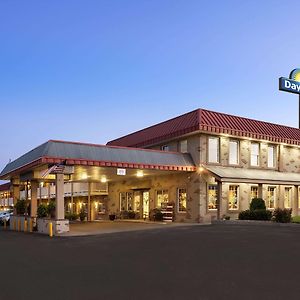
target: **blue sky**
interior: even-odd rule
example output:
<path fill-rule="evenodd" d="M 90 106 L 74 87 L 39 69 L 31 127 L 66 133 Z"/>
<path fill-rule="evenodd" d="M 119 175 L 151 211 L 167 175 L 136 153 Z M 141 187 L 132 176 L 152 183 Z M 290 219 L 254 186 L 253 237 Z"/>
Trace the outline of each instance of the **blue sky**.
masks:
<path fill-rule="evenodd" d="M 0 170 L 7 162 L 49 139 L 71 140 L 104 144 L 109 140 L 197 108 L 204 108 L 298 127 L 298 100 L 296 95 L 278 92 L 278 77 L 287 76 L 292 68 L 300 67 L 299 58 L 300 40 L 298 36 L 298 1 L 251 1 L 141 0 L 55 0 L 35 1 L 0 0 L 0 122 L 1 126 L 0 153 Z"/>

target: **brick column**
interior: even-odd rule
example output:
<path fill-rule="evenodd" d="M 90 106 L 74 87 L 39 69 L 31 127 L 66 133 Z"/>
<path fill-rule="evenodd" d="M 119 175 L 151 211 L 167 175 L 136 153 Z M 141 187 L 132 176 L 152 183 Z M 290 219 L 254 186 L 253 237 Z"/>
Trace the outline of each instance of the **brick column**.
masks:
<path fill-rule="evenodd" d="M 64 175 L 62 174 L 56 174 L 55 176 L 55 180 L 56 198 L 56 220 L 64 220 L 65 218 L 64 198 Z"/>
<path fill-rule="evenodd" d="M 37 213 L 37 197 L 38 189 L 39 185 L 37 181 L 31 181 L 31 202 L 30 209 L 31 207 L 30 216 L 32 217 L 36 217 Z"/>

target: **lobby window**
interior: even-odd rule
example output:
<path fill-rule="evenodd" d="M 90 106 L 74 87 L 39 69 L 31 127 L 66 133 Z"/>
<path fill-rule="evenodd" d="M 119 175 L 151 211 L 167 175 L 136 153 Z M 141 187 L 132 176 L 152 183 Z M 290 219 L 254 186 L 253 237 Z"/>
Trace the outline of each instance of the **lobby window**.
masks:
<path fill-rule="evenodd" d="M 258 198 L 258 187 L 256 186 L 251 186 L 251 190 L 250 197 L 251 195 L 250 202 L 252 201 L 252 199 L 257 198 Z"/>
<path fill-rule="evenodd" d="M 133 200 L 133 196 L 132 192 L 121 192 L 119 197 L 120 201 L 120 211 L 133 210 L 133 204 L 134 206 Z"/>
<path fill-rule="evenodd" d="M 259 143 L 251 143 L 251 166 L 259 166 L 259 162 L 260 154 L 259 156 L 260 148 Z"/>
<path fill-rule="evenodd" d="M 124 211 L 127 210 L 126 195 L 126 193 L 125 192 L 121 192 L 120 195 L 120 211 Z"/>
<path fill-rule="evenodd" d="M 167 145 L 163 145 L 162 147 L 161 145 L 161 150 L 164 151 L 169 151 L 169 146 Z"/>
<path fill-rule="evenodd" d="M 276 150 L 275 146 L 271 145 L 272 146 L 268 146 L 268 168 L 275 168 L 276 164 Z"/>
<path fill-rule="evenodd" d="M 186 212 L 187 204 L 187 190 L 184 188 L 179 188 L 177 193 L 178 201 L 178 212 Z"/>
<path fill-rule="evenodd" d="M 292 189 L 289 187 L 285 187 L 284 194 L 284 207 L 287 208 L 291 208 L 292 194 Z"/>
<path fill-rule="evenodd" d="M 208 187 L 208 195 L 207 199 L 208 203 L 208 209 L 209 211 L 218 209 L 217 208 L 218 199 L 218 192 L 217 185 L 213 184 L 209 184 Z"/>
<path fill-rule="evenodd" d="M 209 137 L 208 142 L 208 162 L 211 163 L 219 163 L 219 159 L 220 155 L 219 156 L 220 148 L 220 139 L 217 137 Z"/>
<path fill-rule="evenodd" d="M 230 140 L 229 143 L 229 164 L 234 165 L 238 165 L 239 163 L 239 141 L 235 140 Z"/>
<path fill-rule="evenodd" d="M 268 187 L 267 196 L 267 208 L 269 209 L 273 209 L 275 208 L 275 204 L 276 188 L 274 187 Z"/>
<path fill-rule="evenodd" d="M 179 143 L 179 151 L 182 153 L 186 153 L 188 152 L 187 145 L 187 140 L 181 140 Z"/>
<path fill-rule="evenodd" d="M 236 210 L 238 209 L 239 195 L 239 191 L 238 186 L 232 185 L 229 186 L 228 201 L 228 206 L 229 210 Z"/>
<path fill-rule="evenodd" d="M 156 199 L 157 207 L 160 208 L 165 204 L 166 204 L 170 201 L 169 200 L 168 190 L 157 190 L 156 193 Z"/>

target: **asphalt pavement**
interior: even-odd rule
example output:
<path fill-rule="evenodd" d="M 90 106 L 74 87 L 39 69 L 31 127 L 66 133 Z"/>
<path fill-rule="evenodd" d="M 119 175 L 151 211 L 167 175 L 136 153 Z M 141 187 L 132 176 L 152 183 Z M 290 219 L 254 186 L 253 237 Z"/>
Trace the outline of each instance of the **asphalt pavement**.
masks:
<path fill-rule="evenodd" d="M 37 234 L 20 233 L 0 230 L 0 299 L 105 299 L 266 299 L 300 299 L 300 227 L 242 226 L 210 225 L 212 226 L 189 226 L 107 234 L 98 236 L 82 237 L 59 237 L 51 238 Z"/>

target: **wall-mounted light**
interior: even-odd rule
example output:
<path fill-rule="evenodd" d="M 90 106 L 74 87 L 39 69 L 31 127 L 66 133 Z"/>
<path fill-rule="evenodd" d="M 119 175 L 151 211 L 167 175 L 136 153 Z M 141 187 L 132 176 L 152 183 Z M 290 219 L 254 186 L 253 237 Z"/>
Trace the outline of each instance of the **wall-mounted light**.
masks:
<path fill-rule="evenodd" d="M 144 175 L 143 171 L 142 170 L 138 170 L 136 176 L 139 177 L 143 177 Z"/>
<path fill-rule="evenodd" d="M 106 183 L 107 182 L 107 178 L 104 176 L 102 177 L 101 178 L 101 183 Z"/>

